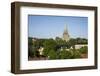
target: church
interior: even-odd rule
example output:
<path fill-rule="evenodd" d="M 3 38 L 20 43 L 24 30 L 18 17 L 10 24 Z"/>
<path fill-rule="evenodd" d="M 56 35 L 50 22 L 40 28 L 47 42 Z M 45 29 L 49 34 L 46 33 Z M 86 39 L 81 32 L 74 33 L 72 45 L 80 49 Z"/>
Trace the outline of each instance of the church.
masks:
<path fill-rule="evenodd" d="M 70 37 L 68 32 L 67 25 L 66 25 L 64 29 L 63 36 L 63 38 L 62 39 L 66 41 L 66 42 L 70 40 Z"/>

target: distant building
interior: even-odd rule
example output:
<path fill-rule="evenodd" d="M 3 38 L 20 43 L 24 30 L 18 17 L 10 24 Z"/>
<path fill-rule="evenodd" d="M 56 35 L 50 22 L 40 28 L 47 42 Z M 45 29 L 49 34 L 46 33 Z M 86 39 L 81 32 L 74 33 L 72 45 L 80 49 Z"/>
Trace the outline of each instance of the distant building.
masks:
<path fill-rule="evenodd" d="M 67 25 L 64 29 L 63 36 L 63 40 L 65 40 L 67 42 L 70 38 L 67 27 Z"/>
<path fill-rule="evenodd" d="M 43 55 L 43 52 L 44 48 L 42 47 L 40 47 L 38 51 L 39 51 L 39 55 Z"/>
<path fill-rule="evenodd" d="M 86 44 L 80 44 L 78 45 L 79 44 L 75 45 L 75 49 L 79 49 L 85 46 L 89 46 Z"/>
<path fill-rule="evenodd" d="M 32 40 L 34 43 L 37 39 L 38 38 L 32 38 Z"/>

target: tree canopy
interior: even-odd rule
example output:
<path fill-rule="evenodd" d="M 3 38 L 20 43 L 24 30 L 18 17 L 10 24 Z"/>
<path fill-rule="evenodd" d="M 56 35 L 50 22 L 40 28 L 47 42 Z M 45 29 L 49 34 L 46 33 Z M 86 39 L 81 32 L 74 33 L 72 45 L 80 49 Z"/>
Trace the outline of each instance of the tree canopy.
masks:
<path fill-rule="evenodd" d="M 32 37 L 29 37 L 28 40 L 28 53 L 30 57 L 39 57 L 39 51 L 38 51 L 40 47 L 41 47 L 45 48 L 43 50 L 43 56 L 48 57 L 48 59 L 68 59 L 81 58 L 81 54 L 86 54 L 88 50 L 88 48 L 86 46 L 81 48 L 77 50 L 76 48 L 75 50 L 75 45 L 78 44 L 88 44 L 88 40 L 83 38 L 75 38 L 77 39 L 73 38 L 72 38 L 68 41 L 67 42 L 58 37 L 54 38 L 56 39 L 49 38 L 51 39 L 41 39 L 35 38 L 34 41 Z M 69 49 L 72 47 L 73 47 L 73 49 Z M 68 49 L 70 50 L 65 50 Z"/>

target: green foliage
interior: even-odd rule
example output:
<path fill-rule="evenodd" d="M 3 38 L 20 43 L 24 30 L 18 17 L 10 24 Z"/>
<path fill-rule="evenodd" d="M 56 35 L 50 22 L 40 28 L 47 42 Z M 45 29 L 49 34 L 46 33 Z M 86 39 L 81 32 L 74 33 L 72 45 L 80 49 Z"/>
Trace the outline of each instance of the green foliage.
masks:
<path fill-rule="evenodd" d="M 30 47 L 29 45 L 28 50 L 28 56 L 33 57 L 34 57 L 34 52 L 31 45 Z"/>
<path fill-rule="evenodd" d="M 76 48 L 75 50 L 75 45 L 78 44 L 87 44 L 87 39 L 78 38 L 76 39 L 71 39 L 68 41 L 67 42 L 58 37 L 57 36 L 55 40 L 53 39 L 37 39 L 34 41 L 32 41 L 32 38 L 29 38 L 28 41 L 28 53 L 30 57 L 39 57 L 39 53 L 38 49 L 42 46 L 44 48 L 43 52 L 43 56 L 48 57 L 50 58 L 48 59 L 70 59 L 81 58 L 81 54 L 85 54 L 84 53 L 86 54 L 88 51 L 88 47 L 83 47 L 77 50 Z M 70 49 L 70 47 L 73 47 L 73 49 Z M 65 49 L 69 49 L 69 51 L 67 50 Z M 61 49 L 62 47 L 62 51 Z"/>
<path fill-rule="evenodd" d="M 81 52 L 80 54 L 79 50 L 72 49 L 74 50 L 65 51 L 67 50 L 62 50 L 60 53 L 60 59 L 71 59 L 80 58 L 81 56 Z"/>
<path fill-rule="evenodd" d="M 70 39 L 68 42 L 70 46 L 71 48 L 71 46 L 75 49 L 76 40 L 74 39 Z"/>
<path fill-rule="evenodd" d="M 55 50 L 56 52 L 56 45 L 57 45 L 55 41 L 52 39 L 47 39 L 49 40 L 45 40 L 44 44 L 43 42 L 44 50 L 43 52 L 44 56 L 48 56 L 48 54 L 51 50 Z"/>
<path fill-rule="evenodd" d="M 72 56 L 71 58 L 73 59 L 78 58 L 82 57 L 81 56 L 81 54 L 79 50 L 74 50 L 76 49 L 72 50 L 73 55 Z"/>
<path fill-rule="evenodd" d="M 71 52 L 64 49 L 64 51 L 63 49 L 60 53 L 60 59 L 70 59 L 72 55 Z"/>
<path fill-rule="evenodd" d="M 41 41 L 37 40 L 33 42 L 33 46 L 37 48 L 41 47 L 40 46 L 40 42 Z"/>
<path fill-rule="evenodd" d="M 47 57 L 50 50 L 48 48 L 44 48 L 43 53 L 43 55 Z"/>
<path fill-rule="evenodd" d="M 88 40 L 83 38 L 76 38 L 76 43 L 79 44 L 88 44 Z"/>
<path fill-rule="evenodd" d="M 28 39 L 28 56 L 33 57 L 34 57 L 34 54 L 32 46 L 33 45 L 32 40 L 32 38 L 30 36 Z"/>
<path fill-rule="evenodd" d="M 70 48 L 71 47 L 70 43 L 65 41 L 58 37 L 56 37 L 57 48 L 60 49 L 58 48 L 65 47 Z"/>
<path fill-rule="evenodd" d="M 50 59 L 57 59 L 57 54 L 55 50 L 50 50 L 48 53 L 49 60 Z"/>
<path fill-rule="evenodd" d="M 33 45 L 32 40 L 32 38 L 30 36 L 28 39 L 28 45 L 31 46 Z"/>
<path fill-rule="evenodd" d="M 57 45 L 55 41 L 56 40 L 50 39 L 46 40 L 45 40 L 43 44 L 44 48 L 51 49 L 56 49 L 56 45 Z"/>
<path fill-rule="evenodd" d="M 31 46 L 31 48 L 30 46 L 28 52 L 30 53 L 28 53 L 30 57 L 38 57 L 39 56 L 39 52 L 36 50 L 39 50 L 35 47 Z"/>
<path fill-rule="evenodd" d="M 39 47 L 40 43 L 37 41 L 33 43 L 32 38 L 30 36 L 28 39 L 28 56 L 32 57 L 36 57 L 39 56 L 39 52 L 37 51 Z"/>
<path fill-rule="evenodd" d="M 88 52 L 88 48 L 89 47 L 85 46 L 79 49 L 79 50 L 82 54 L 86 54 Z"/>

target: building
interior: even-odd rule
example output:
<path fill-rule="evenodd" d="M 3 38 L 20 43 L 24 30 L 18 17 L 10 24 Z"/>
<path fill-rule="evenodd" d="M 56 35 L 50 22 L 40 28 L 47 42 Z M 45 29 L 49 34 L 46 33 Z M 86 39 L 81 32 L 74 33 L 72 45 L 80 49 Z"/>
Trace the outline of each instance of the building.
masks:
<path fill-rule="evenodd" d="M 63 36 L 63 40 L 65 40 L 67 42 L 70 38 L 67 27 L 67 24 L 64 29 Z"/>
<path fill-rule="evenodd" d="M 43 51 L 44 49 L 45 48 L 41 47 L 37 50 L 39 51 L 39 55 L 43 55 Z"/>
<path fill-rule="evenodd" d="M 75 44 L 75 49 L 79 49 L 83 47 L 88 46 L 87 44 L 77 44 L 76 46 Z"/>

